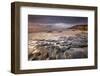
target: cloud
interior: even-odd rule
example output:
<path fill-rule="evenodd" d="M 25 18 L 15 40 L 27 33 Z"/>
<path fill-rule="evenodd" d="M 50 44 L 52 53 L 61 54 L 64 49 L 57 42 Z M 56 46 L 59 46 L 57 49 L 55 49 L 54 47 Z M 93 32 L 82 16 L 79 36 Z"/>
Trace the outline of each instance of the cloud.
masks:
<path fill-rule="evenodd" d="M 61 23 L 56 23 L 52 26 L 59 28 L 68 28 L 72 26 L 73 26 L 73 24 Z"/>

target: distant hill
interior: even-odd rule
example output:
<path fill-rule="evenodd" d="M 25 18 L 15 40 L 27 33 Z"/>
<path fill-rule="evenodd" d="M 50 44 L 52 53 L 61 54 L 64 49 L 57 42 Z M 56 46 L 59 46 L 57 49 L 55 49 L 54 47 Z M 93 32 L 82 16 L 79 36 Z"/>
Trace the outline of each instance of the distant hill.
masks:
<path fill-rule="evenodd" d="M 65 25 L 61 24 L 63 25 L 59 25 L 60 27 L 53 25 L 49 25 L 49 26 L 41 24 L 35 24 L 29 23 L 28 30 L 29 33 L 40 32 L 54 32 L 52 31 L 60 32 L 65 31 L 69 29 L 78 30 L 87 31 L 88 27 L 88 26 L 84 24 L 85 25 L 76 25 L 68 27 L 64 27 Z M 63 27 L 62 27 L 62 26 L 63 26 Z"/>
<path fill-rule="evenodd" d="M 88 30 L 88 25 L 77 25 L 73 26 L 67 29 L 70 29 L 81 30 L 85 31 Z"/>

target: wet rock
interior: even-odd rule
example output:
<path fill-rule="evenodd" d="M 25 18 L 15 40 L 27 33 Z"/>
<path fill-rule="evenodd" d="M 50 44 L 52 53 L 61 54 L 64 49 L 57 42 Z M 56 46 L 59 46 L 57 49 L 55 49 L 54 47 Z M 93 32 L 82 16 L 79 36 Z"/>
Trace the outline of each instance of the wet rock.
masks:
<path fill-rule="evenodd" d="M 72 54 L 68 51 L 65 51 L 64 54 L 65 59 L 71 59 L 72 58 Z"/>
<path fill-rule="evenodd" d="M 62 54 L 64 53 L 59 53 L 56 55 L 56 59 L 65 59 L 64 55 Z"/>
<path fill-rule="evenodd" d="M 69 39 L 67 37 L 63 36 L 64 37 L 59 37 L 59 41 L 67 41 Z"/>
<path fill-rule="evenodd" d="M 83 47 L 87 47 L 87 43 L 83 42 L 75 41 L 73 41 L 71 47 L 72 48 L 78 48 Z"/>
<path fill-rule="evenodd" d="M 71 49 L 70 53 L 73 59 L 74 58 L 87 58 L 88 53 L 87 52 L 87 48 L 71 48 L 70 51 Z"/>
<path fill-rule="evenodd" d="M 76 38 L 72 40 L 72 42 L 71 47 L 74 48 L 87 47 L 87 39 L 83 39 L 80 37 L 76 37 Z"/>
<path fill-rule="evenodd" d="M 33 43 L 29 42 L 29 46 L 31 47 L 31 50 L 29 49 L 30 50 L 29 55 L 29 60 L 45 60 L 60 59 L 68 59 L 83 58 L 87 58 L 88 56 L 88 48 L 87 50 L 88 43 L 87 45 L 88 41 L 87 34 L 85 33 L 81 33 L 83 34 L 78 34 L 74 36 L 66 37 L 59 37 L 58 40 L 43 40 L 33 41 L 31 42 Z"/>

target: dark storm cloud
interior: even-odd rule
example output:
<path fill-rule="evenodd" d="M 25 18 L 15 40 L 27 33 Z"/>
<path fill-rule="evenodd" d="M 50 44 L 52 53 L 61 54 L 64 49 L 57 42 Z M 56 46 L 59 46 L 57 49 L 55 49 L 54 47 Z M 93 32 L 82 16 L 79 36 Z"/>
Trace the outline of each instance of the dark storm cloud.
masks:
<path fill-rule="evenodd" d="M 78 17 L 64 16 L 52 16 L 38 15 L 29 15 L 28 17 L 28 21 L 32 23 L 39 23 L 43 24 L 41 23 L 45 24 L 49 24 L 60 23 L 73 24 L 81 23 L 85 24 L 89 23 L 88 22 L 87 18 L 88 19 L 87 17 Z"/>

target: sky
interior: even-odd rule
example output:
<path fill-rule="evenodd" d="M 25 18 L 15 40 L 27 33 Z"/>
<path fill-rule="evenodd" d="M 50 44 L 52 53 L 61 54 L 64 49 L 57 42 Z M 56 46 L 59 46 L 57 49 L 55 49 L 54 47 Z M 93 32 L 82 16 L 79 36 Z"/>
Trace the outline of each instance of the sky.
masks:
<path fill-rule="evenodd" d="M 64 16 L 54 16 L 40 15 L 28 15 L 28 22 L 29 30 L 33 31 L 36 32 L 34 31 L 47 30 L 54 30 L 67 28 L 71 27 L 75 25 L 82 25 L 86 24 L 84 25 L 88 24 L 88 18 L 86 17 L 78 17 Z"/>
<path fill-rule="evenodd" d="M 28 17 L 28 21 L 34 23 L 39 23 L 43 24 L 41 23 L 46 24 L 55 24 L 59 23 L 70 24 L 82 23 L 87 24 L 87 17 L 76 17 L 62 16 L 51 16 L 37 15 L 29 15 Z"/>

